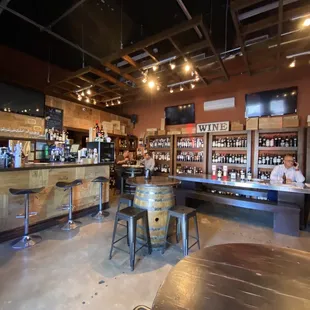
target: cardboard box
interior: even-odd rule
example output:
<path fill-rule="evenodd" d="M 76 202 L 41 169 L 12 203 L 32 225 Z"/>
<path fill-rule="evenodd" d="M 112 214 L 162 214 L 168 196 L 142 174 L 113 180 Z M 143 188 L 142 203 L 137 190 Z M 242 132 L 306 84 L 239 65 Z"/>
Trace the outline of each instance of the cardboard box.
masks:
<path fill-rule="evenodd" d="M 161 124 L 160 129 L 161 131 L 165 130 L 165 118 L 161 118 Z"/>
<path fill-rule="evenodd" d="M 196 132 L 196 128 L 194 127 L 184 127 L 186 128 L 181 128 L 181 133 L 184 134 L 195 134 Z"/>
<path fill-rule="evenodd" d="M 114 133 L 113 131 L 114 134 L 121 135 L 122 134 L 121 130 L 114 129 Z"/>
<path fill-rule="evenodd" d="M 126 134 L 126 126 L 125 125 L 121 125 L 120 128 L 120 130 L 122 134 Z"/>
<path fill-rule="evenodd" d="M 159 130 L 158 133 L 158 135 L 166 135 L 166 131 L 164 130 Z"/>
<path fill-rule="evenodd" d="M 262 117 L 260 118 L 259 119 L 259 129 L 278 129 L 282 128 L 283 121 L 283 117 Z"/>
<path fill-rule="evenodd" d="M 238 121 L 239 122 L 232 122 L 231 125 L 231 131 L 240 131 L 244 130 L 244 125 Z"/>
<path fill-rule="evenodd" d="M 104 132 L 111 133 L 115 132 L 114 131 L 113 124 L 109 122 L 104 121 L 101 123 L 103 128 Z"/>
<path fill-rule="evenodd" d="M 120 121 L 116 120 L 112 120 L 111 123 L 113 125 L 113 129 L 120 130 L 121 130 L 121 125 Z"/>
<path fill-rule="evenodd" d="M 296 115 L 292 115 L 294 116 L 284 116 L 283 119 L 283 128 L 292 128 L 299 127 L 299 117 Z"/>
<path fill-rule="evenodd" d="M 257 130 L 258 128 L 258 118 L 248 118 L 250 119 L 246 119 L 246 130 Z"/>
<path fill-rule="evenodd" d="M 172 135 L 181 134 L 181 131 L 169 131 L 168 130 L 167 135 Z"/>

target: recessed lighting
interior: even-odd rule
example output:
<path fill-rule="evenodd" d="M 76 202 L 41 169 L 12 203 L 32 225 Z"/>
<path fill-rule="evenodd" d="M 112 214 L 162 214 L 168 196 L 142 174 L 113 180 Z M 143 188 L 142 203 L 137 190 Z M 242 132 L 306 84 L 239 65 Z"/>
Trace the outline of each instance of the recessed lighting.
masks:
<path fill-rule="evenodd" d="M 155 84 L 155 82 L 153 81 L 149 81 L 148 86 L 150 89 L 154 88 Z"/>

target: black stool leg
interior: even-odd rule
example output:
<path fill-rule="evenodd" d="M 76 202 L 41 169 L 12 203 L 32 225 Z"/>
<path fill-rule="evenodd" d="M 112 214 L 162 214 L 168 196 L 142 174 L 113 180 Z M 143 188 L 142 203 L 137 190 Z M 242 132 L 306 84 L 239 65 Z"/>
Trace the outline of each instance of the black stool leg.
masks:
<path fill-rule="evenodd" d="M 103 211 L 103 191 L 102 186 L 103 188 L 103 183 L 99 182 L 99 209 L 98 213 L 95 214 L 94 213 L 93 218 L 99 221 L 103 220 L 105 216 L 106 217 L 109 216 L 109 212 L 105 211 Z"/>
<path fill-rule="evenodd" d="M 162 252 L 163 255 L 166 249 L 166 246 L 168 234 L 169 227 L 170 221 L 170 214 L 168 214 L 168 217 L 165 229 L 165 233 L 164 244 L 161 252 Z"/>
<path fill-rule="evenodd" d="M 25 213 L 23 217 L 24 219 L 24 236 L 13 241 L 11 246 L 15 249 L 22 249 L 30 247 L 41 241 L 43 239 L 39 236 L 29 236 L 29 215 L 30 217 L 29 208 L 29 194 L 25 194 L 24 203 L 24 211 Z M 20 216 L 19 216 L 17 217 L 22 217 Z"/>
<path fill-rule="evenodd" d="M 73 188 L 71 187 L 70 186 L 69 193 L 69 213 L 68 222 L 61 227 L 61 229 L 67 231 L 75 229 L 82 223 L 78 221 L 73 221 L 72 217 L 73 205 L 73 200 L 72 196 L 73 192 Z"/>
<path fill-rule="evenodd" d="M 152 248 L 150 238 L 149 226 L 148 221 L 148 217 L 147 212 L 144 216 L 144 226 L 143 224 L 144 230 L 144 234 L 146 239 L 146 243 L 148 247 L 148 253 L 149 255 L 152 254 Z"/>
<path fill-rule="evenodd" d="M 197 215 L 195 215 L 194 218 L 195 228 L 196 232 L 197 244 L 199 251 L 200 249 L 200 244 L 199 235 L 198 224 Z"/>
<path fill-rule="evenodd" d="M 117 209 L 117 213 L 118 212 L 120 211 L 121 201 L 120 199 L 119 201 Z"/>
<path fill-rule="evenodd" d="M 119 218 L 118 217 L 118 213 L 116 213 L 114 225 L 112 239 L 111 247 L 109 257 L 110 261 L 112 257 L 112 254 L 114 246 L 114 242 L 116 234 L 117 226 Z"/>
<path fill-rule="evenodd" d="M 181 231 L 181 222 L 177 217 L 176 220 L 176 243 L 180 243 L 179 242 Z"/>
<path fill-rule="evenodd" d="M 188 220 L 184 215 L 182 218 L 182 230 L 183 252 L 184 256 L 187 256 L 188 254 L 188 237 L 189 233 L 188 228 Z"/>
<path fill-rule="evenodd" d="M 136 230 L 137 222 L 135 219 L 131 218 L 129 221 L 129 234 L 130 252 L 130 263 L 131 271 L 133 271 L 134 270 L 135 258 L 136 238 Z"/>

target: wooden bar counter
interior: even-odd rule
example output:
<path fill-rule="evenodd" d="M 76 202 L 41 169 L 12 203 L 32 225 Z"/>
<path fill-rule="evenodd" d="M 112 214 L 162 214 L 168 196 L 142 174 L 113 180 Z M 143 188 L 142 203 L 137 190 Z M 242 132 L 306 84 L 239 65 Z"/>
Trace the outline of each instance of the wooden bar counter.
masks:
<path fill-rule="evenodd" d="M 29 164 L 22 168 L 16 168 L 0 169 L 0 234 L 6 231 L 10 231 L 23 226 L 23 220 L 16 219 L 16 215 L 24 213 L 24 196 L 12 196 L 9 192 L 9 188 L 33 188 L 45 186 L 45 188 L 40 194 L 30 195 L 30 210 L 38 212 L 38 215 L 30 218 L 30 225 L 67 214 L 67 211 L 57 210 L 61 205 L 68 204 L 68 192 L 58 188 L 54 185 L 59 181 L 72 181 L 76 179 L 83 179 L 83 184 L 73 189 L 73 198 L 74 212 L 91 207 L 99 205 L 99 192 L 98 183 L 93 183 L 90 181 L 99 176 L 110 177 L 110 163 L 94 164 L 58 163 L 50 164 Z M 109 202 L 109 182 L 103 186 L 103 203 Z"/>

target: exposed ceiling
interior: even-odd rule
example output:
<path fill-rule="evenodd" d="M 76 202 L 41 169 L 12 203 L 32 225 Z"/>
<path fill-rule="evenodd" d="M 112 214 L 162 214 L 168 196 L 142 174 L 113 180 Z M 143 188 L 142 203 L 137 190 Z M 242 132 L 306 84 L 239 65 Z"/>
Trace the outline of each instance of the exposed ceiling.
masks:
<path fill-rule="evenodd" d="M 0 0 L 0 43 L 7 45 L 74 72 L 68 78 L 53 85 L 48 86 L 48 90 L 77 101 L 77 92 L 91 88 L 92 94 L 89 98 L 91 103 L 95 99 L 98 105 L 105 106 L 107 100 L 120 97 L 123 103 L 145 98 L 145 84 L 141 81 L 146 77 L 154 80 L 159 89 L 159 93 L 169 92 L 170 89 L 191 88 L 191 84 L 202 87 L 219 80 L 226 81 L 233 75 L 246 73 L 250 75 L 262 70 L 278 69 L 293 60 L 288 56 L 310 51 L 310 27 L 301 26 L 308 13 L 310 18 L 310 0 L 207 0 L 158 0 L 153 2 L 142 0 L 64 0 L 60 1 L 46 0 Z M 192 67 L 189 73 L 184 73 L 183 66 L 186 59 Z M 236 69 L 232 67 L 233 62 L 242 59 L 242 65 Z M 308 64 L 309 55 L 299 57 L 301 63 Z M 172 56 L 176 70 L 170 70 L 169 60 Z M 158 64 L 158 70 L 154 73 L 151 67 Z M 179 84 L 197 78 L 196 82 Z"/>

